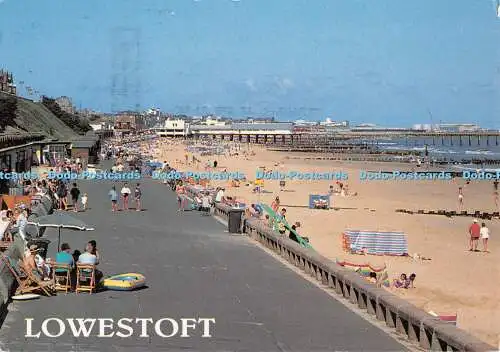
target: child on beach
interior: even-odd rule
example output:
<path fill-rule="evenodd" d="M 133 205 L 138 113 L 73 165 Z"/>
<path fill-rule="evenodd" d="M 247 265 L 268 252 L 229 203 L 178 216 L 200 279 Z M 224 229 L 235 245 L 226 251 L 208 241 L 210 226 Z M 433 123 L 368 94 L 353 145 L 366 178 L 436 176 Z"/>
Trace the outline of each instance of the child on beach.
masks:
<path fill-rule="evenodd" d="M 112 212 L 117 211 L 117 206 L 118 194 L 115 186 L 112 186 L 112 189 L 108 192 L 108 196 L 109 196 L 112 203 Z"/>
<path fill-rule="evenodd" d="M 139 182 L 138 182 L 134 191 L 134 195 L 136 207 L 136 211 L 141 211 L 141 199 L 142 193 Z"/>
<path fill-rule="evenodd" d="M 82 200 L 83 210 L 85 211 L 87 210 L 88 196 L 87 192 L 86 194 L 85 192 L 84 195 L 82 197 L 81 202 Z"/>

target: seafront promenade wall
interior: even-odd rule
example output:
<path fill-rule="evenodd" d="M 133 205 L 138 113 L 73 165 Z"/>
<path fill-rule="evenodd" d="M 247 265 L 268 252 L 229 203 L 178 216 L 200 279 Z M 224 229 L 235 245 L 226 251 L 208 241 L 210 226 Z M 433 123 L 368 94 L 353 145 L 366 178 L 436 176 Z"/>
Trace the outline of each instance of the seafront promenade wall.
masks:
<path fill-rule="evenodd" d="M 393 329 L 395 333 L 426 350 L 441 351 L 495 351 L 495 348 L 483 342 L 466 332 L 449 323 L 442 321 L 382 288 L 367 281 L 351 270 L 346 269 L 311 249 L 306 249 L 288 238 L 284 238 L 258 220 L 249 219 L 245 222 L 244 233 L 318 281 L 341 298 L 347 300 L 357 309 L 366 312 L 388 327 Z M 228 222 L 231 207 L 223 204 L 216 204 L 214 215 Z M 197 189 L 188 186 L 188 193 L 192 196 L 196 195 Z"/>

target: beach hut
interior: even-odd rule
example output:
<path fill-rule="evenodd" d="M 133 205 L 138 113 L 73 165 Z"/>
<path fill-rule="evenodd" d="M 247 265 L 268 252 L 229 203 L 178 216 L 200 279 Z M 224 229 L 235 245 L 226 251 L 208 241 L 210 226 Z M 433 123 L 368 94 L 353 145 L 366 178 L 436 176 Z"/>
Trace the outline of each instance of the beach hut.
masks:
<path fill-rule="evenodd" d="M 408 255 L 408 248 L 406 235 L 401 232 L 389 232 L 369 231 L 347 230 L 342 234 L 343 247 L 345 251 L 358 254 L 387 255 L 401 256 Z"/>

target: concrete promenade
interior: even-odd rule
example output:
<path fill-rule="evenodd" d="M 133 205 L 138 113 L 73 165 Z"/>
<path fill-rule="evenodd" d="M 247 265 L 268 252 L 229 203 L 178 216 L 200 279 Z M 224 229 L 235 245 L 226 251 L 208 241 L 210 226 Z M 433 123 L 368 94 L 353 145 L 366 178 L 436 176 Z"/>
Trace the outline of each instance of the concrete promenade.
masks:
<path fill-rule="evenodd" d="M 225 233 L 225 227 L 210 217 L 204 217 L 196 212 L 177 213 L 174 194 L 167 187 L 151 180 L 142 180 L 144 212 L 111 212 L 107 195 L 111 182 L 79 182 L 81 191 L 89 194 L 90 210 L 75 215 L 95 227 L 96 231 L 87 233 L 65 230 L 62 234 L 62 242 L 67 242 L 73 247 L 82 250 L 89 239 L 96 239 L 102 258 L 99 268 L 106 275 L 133 272 L 143 273 L 147 277 L 148 288 L 133 292 L 106 291 L 91 295 L 60 294 L 55 297 L 43 297 L 38 300 L 12 303 L 5 321 L 0 331 L 0 351 L 189 351 L 279 351 L 283 352 L 328 351 L 402 351 L 404 347 L 380 330 L 353 313 L 327 294 L 286 267 L 246 238 Z M 193 317 L 216 318 L 212 338 L 201 338 L 201 332 L 194 331 L 191 338 L 174 337 L 166 339 L 156 336 L 141 339 L 139 328 L 131 338 L 74 337 L 69 331 L 57 338 L 25 338 L 26 330 L 25 318 L 34 318 L 33 329 L 39 331 L 41 322 L 49 317 L 68 318 L 150 318 L 156 320 L 167 317 L 176 319 Z M 52 242 L 48 256 L 53 258 L 57 242 L 56 231 L 47 230 L 48 237 Z M 56 332 L 55 324 L 50 328 Z"/>

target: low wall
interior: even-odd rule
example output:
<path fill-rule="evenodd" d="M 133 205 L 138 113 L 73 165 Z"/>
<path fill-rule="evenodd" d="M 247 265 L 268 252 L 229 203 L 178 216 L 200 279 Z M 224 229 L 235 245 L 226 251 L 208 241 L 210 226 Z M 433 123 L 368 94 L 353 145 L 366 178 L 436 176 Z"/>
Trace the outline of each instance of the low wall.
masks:
<path fill-rule="evenodd" d="M 339 296 L 349 301 L 359 309 L 367 312 L 385 324 L 403 337 L 427 350 L 446 351 L 450 350 L 467 351 L 492 351 L 496 349 L 455 326 L 440 320 L 382 288 L 377 287 L 351 270 L 342 267 L 311 249 L 304 248 L 292 240 L 283 237 L 257 220 L 249 219 L 245 224 L 245 231 L 249 236 L 285 259 L 331 289 Z M 215 209 L 215 215 L 227 220 L 231 209 L 228 205 L 216 204 Z"/>

